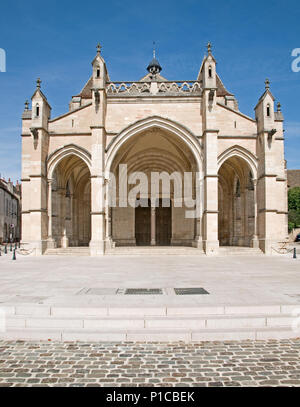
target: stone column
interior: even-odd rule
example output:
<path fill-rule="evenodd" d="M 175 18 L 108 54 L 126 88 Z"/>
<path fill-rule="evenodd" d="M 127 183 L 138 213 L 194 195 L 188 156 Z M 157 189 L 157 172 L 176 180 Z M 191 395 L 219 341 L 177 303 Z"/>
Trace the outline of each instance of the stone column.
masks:
<path fill-rule="evenodd" d="M 52 179 L 48 179 L 48 231 L 47 248 L 55 248 L 56 246 L 55 240 L 53 239 L 52 228 L 52 184 L 53 180 Z"/>
<path fill-rule="evenodd" d="M 60 188 L 59 190 L 60 204 L 60 214 L 59 218 L 60 226 L 59 224 L 61 239 L 64 235 L 65 231 L 65 216 L 66 212 L 65 203 L 66 205 L 65 199 L 66 191 L 64 188 Z"/>
<path fill-rule="evenodd" d="M 203 250 L 202 231 L 203 209 L 204 194 L 203 187 L 203 177 L 202 173 L 199 173 L 199 179 L 195 179 L 196 187 L 195 189 L 196 193 L 196 198 L 195 219 L 195 238 L 192 244 L 192 246 Z"/>
<path fill-rule="evenodd" d="M 205 130 L 203 134 L 204 148 L 204 164 L 205 168 L 204 177 L 204 189 L 205 191 L 203 225 L 204 233 L 203 245 L 206 255 L 213 255 L 218 253 L 219 246 L 218 235 L 218 170 L 217 165 L 218 143 L 217 137 L 218 133 L 218 130 Z"/>
<path fill-rule="evenodd" d="M 253 248 L 257 248 L 259 247 L 258 232 L 258 214 L 257 195 L 257 179 L 253 180 L 254 190 L 254 232 L 251 244 Z"/>
<path fill-rule="evenodd" d="M 156 244 L 156 208 L 151 206 L 151 242 L 151 246 L 155 246 Z"/>
<path fill-rule="evenodd" d="M 71 245 L 74 245 L 73 238 L 73 194 L 70 194 L 69 199 L 69 217 L 70 215 L 69 222 L 69 240 Z"/>
<path fill-rule="evenodd" d="M 73 196 L 73 204 L 72 213 L 73 223 L 72 228 L 73 244 L 74 246 L 78 246 L 79 242 L 79 235 L 78 220 L 79 222 L 78 215 L 79 214 L 78 207 L 78 198 L 77 198 Z"/>

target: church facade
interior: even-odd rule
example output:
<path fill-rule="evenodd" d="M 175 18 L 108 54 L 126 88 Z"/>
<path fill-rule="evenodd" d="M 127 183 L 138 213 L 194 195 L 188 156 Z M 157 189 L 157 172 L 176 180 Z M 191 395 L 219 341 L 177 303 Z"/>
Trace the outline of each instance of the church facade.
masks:
<path fill-rule="evenodd" d="M 237 99 L 224 86 L 216 70 L 216 61 L 209 45 L 196 80 L 170 81 L 161 75 L 161 67 L 155 55 L 147 68 L 148 72 L 143 78 L 135 82 L 111 82 L 99 45 L 93 63 L 91 76 L 80 93 L 72 98 L 67 113 L 51 119 L 51 107 L 41 89 L 40 79 L 32 98 L 32 107 L 26 101 L 22 122 L 22 243 L 36 255 L 42 255 L 50 248 L 88 246 L 92 256 L 103 255 L 117 246 L 191 246 L 209 255 L 217 255 L 220 246 L 234 246 L 258 248 L 268 255 L 287 237 L 287 180 L 284 156 L 283 118 L 280 105 L 276 105 L 267 80 L 264 91 L 255 108 L 255 117 L 251 118 L 239 111 Z"/>

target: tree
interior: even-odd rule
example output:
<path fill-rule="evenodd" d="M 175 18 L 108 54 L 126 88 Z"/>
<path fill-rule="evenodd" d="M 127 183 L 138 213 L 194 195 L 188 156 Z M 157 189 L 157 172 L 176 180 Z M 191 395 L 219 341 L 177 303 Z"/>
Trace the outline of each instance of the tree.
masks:
<path fill-rule="evenodd" d="M 288 192 L 288 212 L 289 230 L 294 229 L 292 228 L 300 227 L 300 187 L 293 187 L 295 188 L 291 188 Z"/>

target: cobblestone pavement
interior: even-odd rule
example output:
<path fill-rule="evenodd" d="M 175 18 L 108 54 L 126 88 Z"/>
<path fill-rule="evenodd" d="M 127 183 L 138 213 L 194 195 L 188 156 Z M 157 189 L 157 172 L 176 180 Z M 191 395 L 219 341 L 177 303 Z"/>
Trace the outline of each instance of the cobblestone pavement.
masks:
<path fill-rule="evenodd" d="M 145 386 L 203 386 L 300 386 L 300 339 L 295 340 L 241 341 L 186 343 L 136 343 L 130 342 L 118 343 L 73 343 L 8 341 L 0 343 L 0 386 L 70 386 L 74 387 L 93 386 L 128 386 L 132 387 Z"/>

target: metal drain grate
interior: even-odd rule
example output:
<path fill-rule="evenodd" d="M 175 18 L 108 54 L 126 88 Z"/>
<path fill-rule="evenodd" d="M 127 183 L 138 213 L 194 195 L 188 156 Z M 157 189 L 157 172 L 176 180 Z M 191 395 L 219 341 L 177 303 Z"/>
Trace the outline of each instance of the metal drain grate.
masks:
<path fill-rule="evenodd" d="M 174 288 L 176 295 L 194 295 L 209 294 L 204 288 L 198 287 L 200 288 L 196 287 L 198 288 Z"/>
<path fill-rule="evenodd" d="M 127 290 L 126 288 L 124 294 L 127 295 L 161 295 L 163 294 L 163 290 L 161 289 L 153 289 L 135 288 L 128 288 Z"/>
<path fill-rule="evenodd" d="M 118 289 L 110 288 L 84 288 L 75 294 L 78 295 L 98 295 L 102 296 L 107 295 L 115 295 L 117 290 Z"/>

